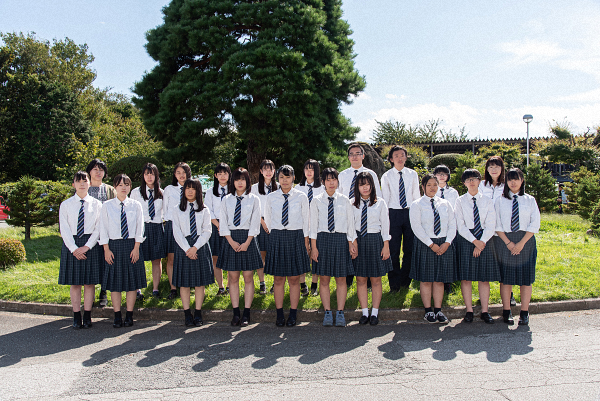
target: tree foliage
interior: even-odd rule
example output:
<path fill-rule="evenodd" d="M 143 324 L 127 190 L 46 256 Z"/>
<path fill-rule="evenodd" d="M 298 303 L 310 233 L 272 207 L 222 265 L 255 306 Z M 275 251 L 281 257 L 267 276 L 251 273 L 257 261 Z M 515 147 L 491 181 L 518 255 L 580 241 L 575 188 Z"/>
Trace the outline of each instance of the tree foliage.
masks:
<path fill-rule="evenodd" d="M 493 142 L 488 146 L 482 147 L 478 149 L 478 154 L 483 160 L 487 160 L 489 157 L 496 156 L 500 156 L 504 161 L 507 170 L 513 167 L 520 167 L 522 164 L 521 150 L 520 145 L 516 144 L 513 145 L 502 142 Z"/>
<path fill-rule="evenodd" d="M 456 189 L 460 193 L 458 194 L 462 195 L 467 192 L 466 186 L 462 183 L 461 179 L 462 175 L 465 170 L 470 168 L 474 168 L 480 171 L 482 178 L 484 175 L 484 165 L 481 156 L 475 155 L 470 151 L 465 151 L 465 154 L 459 155 L 456 159 L 457 167 L 452 171 L 450 180 L 449 185 Z"/>
<path fill-rule="evenodd" d="M 439 119 L 432 119 L 423 124 L 410 125 L 399 121 L 389 120 L 384 122 L 376 121 L 377 125 L 372 134 L 372 140 L 374 145 L 398 144 L 403 145 L 417 143 L 429 143 L 435 141 L 458 142 L 468 140 L 468 135 L 465 131 L 466 127 L 461 127 L 457 133 L 451 130 L 447 130 L 441 127 L 443 120 Z"/>
<path fill-rule="evenodd" d="M 533 162 L 526 170 L 526 185 L 525 192 L 534 197 L 540 210 L 547 212 L 553 211 L 557 209 L 557 202 L 558 194 L 556 186 L 555 187 L 556 182 L 549 171 L 543 169 L 537 162 Z"/>

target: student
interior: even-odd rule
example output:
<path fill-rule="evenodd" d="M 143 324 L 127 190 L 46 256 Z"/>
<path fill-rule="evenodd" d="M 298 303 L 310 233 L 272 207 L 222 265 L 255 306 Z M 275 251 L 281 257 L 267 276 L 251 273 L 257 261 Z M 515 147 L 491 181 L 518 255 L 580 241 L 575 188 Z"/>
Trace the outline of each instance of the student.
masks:
<path fill-rule="evenodd" d="M 280 188 L 268 196 L 264 217 L 265 222 L 270 233 L 265 265 L 265 274 L 274 275 L 274 296 L 277 313 L 276 325 L 280 327 L 285 325 L 291 327 L 296 325 L 297 317 L 297 310 L 300 294 L 299 277 L 310 270 L 308 255 L 309 245 L 309 205 L 307 196 L 293 187 L 294 177 L 294 169 L 288 165 L 280 166 L 277 174 Z M 286 278 L 289 285 L 290 301 L 291 307 L 287 322 L 284 317 L 283 306 Z"/>
<path fill-rule="evenodd" d="M 461 282 L 462 293 L 467 311 L 464 320 L 470 324 L 473 320 L 472 291 L 472 281 L 478 282 L 479 297 L 481 302 L 481 319 L 488 324 L 495 323 L 488 310 L 490 291 L 490 281 L 501 281 L 500 271 L 495 254 L 494 243 L 491 239 L 495 233 L 496 221 L 496 215 L 493 201 L 478 190 L 481 179 L 481 175 L 477 169 L 466 169 L 460 178 L 469 191 L 458 199 L 455 204 L 455 215 L 457 223 L 456 251 L 458 255 L 458 278 Z"/>
<path fill-rule="evenodd" d="M 90 186 L 88 193 L 91 197 L 98 200 L 103 203 L 116 197 L 115 189 L 111 186 L 103 183 L 102 180 L 108 175 L 107 166 L 104 162 L 96 158 L 90 162 L 86 168 L 86 171 L 90 177 Z M 99 307 L 105 307 L 108 301 L 105 288 L 101 287 L 99 295 Z M 103 277 L 104 259 L 103 248 L 99 247 L 100 249 L 98 257 L 99 257 L 100 273 Z"/>
<path fill-rule="evenodd" d="M 118 328 L 123 326 L 128 327 L 133 325 L 133 310 L 135 303 L 137 290 L 146 287 L 146 277 L 143 254 L 140 249 L 140 245 L 144 240 L 144 222 L 142 204 L 128 197 L 131 187 L 131 180 L 126 174 L 119 174 L 114 179 L 113 183 L 116 191 L 117 197 L 105 203 L 101 209 L 100 239 L 99 244 L 104 246 L 105 267 L 103 280 L 104 288 L 111 293 L 111 299 L 114 310 L 114 320 L 113 327 Z M 126 292 L 126 318 L 122 320 L 121 310 L 122 292 Z"/>
<path fill-rule="evenodd" d="M 346 276 L 354 274 L 354 266 L 351 258 L 357 254 L 353 242 L 356 237 L 354 226 L 354 215 L 350 201 L 346 196 L 336 191 L 338 184 L 338 171 L 333 168 L 326 168 L 322 174 L 322 180 L 326 191 L 314 197 L 310 210 L 310 222 L 311 256 L 313 263 L 313 273 L 320 276 L 320 296 L 325 311 L 323 326 L 333 326 L 334 320 L 330 305 L 330 290 L 329 286 L 331 277 L 336 277 L 337 311 L 335 318 L 335 325 L 339 327 L 346 327 L 344 310 L 347 294 Z"/>
<path fill-rule="evenodd" d="M 210 211 L 211 215 L 212 229 L 212 234 L 209 242 L 212 254 L 215 278 L 219 288 L 216 296 L 223 296 L 227 294 L 228 289 L 224 288 L 223 277 L 223 273 L 222 269 L 218 268 L 218 257 L 225 240 L 221 238 L 219 233 L 220 225 L 220 219 L 221 203 L 225 197 L 229 193 L 229 189 L 231 178 L 231 168 L 225 163 L 221 163 L 215 167 L 213 189 L 206 192 L 206 205 Z"/>
<path fill-rule="evenodd" d="M 171 185 L 168 185 L 164 190 L 163 196 L 164 224 L 164 230 L 165 246 L 167 254 L 167 273 L 171 290 L 169 294 L 166 298 L 172 300 L 177 298 L 177 290 L 172 281 L 173 273 L 174 255 L 177 245 L 173 236 L 172 219 L 173 212 L 180 204 L 184 198 L 183 189 L 183 185 L 187 179 L 191 179 L 191 169 L 187 163 L 180 162 L 175 165 L 173 172 Z"/>
<path fill-rule="evenodd" d="M 410 274 L 410 278 L 420 282 L 420 291 L 425 310 L 424 319 L 430 323 L 447 323 L 448 319 L 441 311 L 444 292 L 444 283 L 457 281 L 455 251 L 452 242 L 456 234 L 456 222 L 452 205 L 446 200 L 436 196 L 438 188 L 437 178 L 431 174 L 426 174 L 421 181 L 422 188 L 425 195 L 411 203 L 409 215 L 411 224 L 415 237 Z M 433 295 L 434 309 L 431 308 L 431 299 Z"/>
<path fill-rule="evenodd" d="M 378 325 L 378 311 L 382 296 L 382 276 L 386 275 L 393 269 L 390 257 L 389 241 L 391 237 L 389 233 L 389 219 L 387 205 L 383 199 L 377 197 L 374 182 L 370 174 L 364 172 L 357 175 L 355 196 L 353 200 L 354 226 L 357 236 L 354 243 L 357 253 L 353 261 L 357 283 L 357 293 L 362 311 L 362 315 L 358 324 Z M 367 279 L 370 278 L 372 283 L 372 311 L 369 317 Z"/>
<path fill-rule="evenodd" d="M 382 196 L 389 208 L 390 230 L 390 254 L 393 270 L 388 273 L 390 292 L 398 292 L 401 288 L 408 289 L 411 282 L 410 275 L 414 236 L 409 217 L 409 208 L 412 203 L 420 198 L 418 173 L 404 166 L 408 156 L 406 148 L 396 145 L 389 150 L 388 161 L 394 166 L 382 175 Z M 401 244 L 403 253 L 402 268 L 400 268 L 400 250 Z"/>
<path fill-rule="evenodd" d="M 316 160 L 310 159 L 305 162 L 303 172 L 304 170 L 304 175 L 300 183 L 295 188 L 305 193 L 309 200 L 309 207 L 312 203 L 313 198 L 323 192 L 325 188 L 321 185 L 320 170 L 319 164 Z M 314 296 L 318 295 L 318 276 L 313 272 L 310 293 Z M 300 279 L 301 295 L 305 296 L 309 296 L 309 291 L 306 285 L 305 280 L 306 275 L 302 275 Z"/>
<path fill-rule="evenodd" d="M 161 260 L 167 256 L 165 248 L 165 239 L 163 225 L 163 192 L 160 186 L 160 181 L 159 172 L 157 166 L 151 163 L 147 163 L 142 170 L 143 181 L 139 187 L 133 190 L 130 197 L 139 202 L 142 206 L 144 217 L 144 231 L 145 239 L 141 246 L 145 261 L 151 261 L 152 267 L 153 288 L 152 297 L 159 298 L 159 287 L 162 270 Z"/>
<path fill-rule="evenodd" d="M 250 322 L 250 310 L 254 296 L 254 285 L 253 276 L 254 270 L 261 269 L 263 265 L 256 237 L 260 233 L 261 213 L 260 199 L 251 193 L 251 186 L 250 175 L 246 169 L 238 168 L 233 172 L 229 190 L 230 194 L 225 197 L 221 203 L 220 222 L 220 235 L 226 239 L 222 246 L 218 260 L 219 268 L 227 272 L 229 291 L 233 312 L 232 326 L 247 326 Z M 241 271 L 245 284 L 244 293 L 245 309 L 240 319 L 239 298 L 240 294 L 239 281 Z"/>
<path fill-rule="evenodd" d="M 173 274 L 173 284 L 180 288 L 181 301 L 183 306 L 186 326 L 199 326 L 203 324 L 201 309 L 205 295 L 205 286 L 214 283 L 213 264 L 210 245 L 208 243 L 213 231 L 211 221 L 211 212 L 203 203 L 201 183 L 195 179 L 187 179 L 183 184 L 184 194 L 178 207 L 173 210 L 173 233 L 176 243 Z M 190 310 L 191 296 L 191 287 L 195 287 L 195 311 L 193 317 Z"/>
<path fill-rule="evenodd" d="M 535 198 L 525 193 L 524 194 L 525 182 L 522 170 L 513 167 L 506 175 L 506 183 L 502 196 L 495 202 L 496 220 L 496 233 L 503 244 L 496 249 L 502 278 L 500 289 L 503 307 L 503 320 L 510 325 L 514 324 L 510 307 L 510 300 L 513 285 L 520 285 L 521 307 L 519 325 L 528 325 L 529 321 L 528 309 L 532 292 L 532 285 L 535 280 L 535 270 L 537 258 L 537 251 L 535 234 L 539 232 L 540 224 L 540 213 Z"/>
<path fill-rule="evenodd" d="M 338 191 L 350 199 L 354 199 L 355 189 L 355 183 L 358 173 L 367 172 L 372 175 L 376 188 L 376 193 L 380 198 L 382 195 L 377 174 L 373 171 L 363 166 L 364 154 L 365 152 L 363 147 L 357 143 L 351 143 L 347 150 L 348 158 L 351 164 L 351 167 L 339 173 L 339 184 Z M 354 279 L 354 275 L 347 276 L 347 286 L 350 287 Z"/>
<path fill-rule="evenodd" d="M 459 196 L 459 194 L 457 190 L 449 186 L 448 183 L 450 180 L 451 175 L 450 170 L 447 166 L 443 165 L 439 165 L 434 168 L 433 174 L 438 178 L 438 190 L 436 196 L 449 201 L 451 205 L 454 205 Z"/>
<path fill-rule="evenodd" d="M 75 195 L 61 203 L 59 211 L 59 224 L 61 236 L 63 240 L 58 283 L 62 285 L 69 285 L 72 306 L 74 315 L 73 329 L 92 328 L 91 311 L 94 299 L 94 286 L 102 282 L 100 262 L 100 247 L 96 246 L 99 238 L 99 219 L 102 203 L 88 195 L 90 180 L 88 173 L 79 170 L 75 175 L 72 186 L 76 191 Z M 83 321 L 81 314 L 81 286 L 84 286 L 84 308 Z"/>
<path fill-rule="evenodd" d="M 264 211 L 265 209 L 267 196 L 278 189 L 278 185 L 275 178 L 275 164 L 270 160 L 263 160 L 260 165 L 260 173 L 258 183 L 252 185 L 251 193 L 259 197 L 261 205 L 261 220 L 260 233 L 257 238 L 263 264 L 263 268 L 257 270 L 260 284 L 259 285 L 259 294 L 266 294 L 266 289 L 264 267 L 267 247 L 268 249 L 269 233 L 264 218 Z M 273 286 L 271 289 L 271 294 L 273 291 Z"/>

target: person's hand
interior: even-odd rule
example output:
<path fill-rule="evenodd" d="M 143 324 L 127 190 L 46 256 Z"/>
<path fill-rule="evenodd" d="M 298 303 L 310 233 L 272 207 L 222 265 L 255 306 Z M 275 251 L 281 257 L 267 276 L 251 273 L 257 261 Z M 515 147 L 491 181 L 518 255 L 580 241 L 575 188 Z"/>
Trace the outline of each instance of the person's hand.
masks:
<path fill-rule="evenodd" d="M 438 251 L 435 253 L 439 256 L 443 255 L 446 252 L 450 245 L 450 243 L 446 242 L 444 242 L 441 246 L 440 244 Z"/>
<path fill-rule="evenodd" d="M 437 254 L 440 248 L 437 244 L 433 243 L 435 244 L 432 244 L 430 248 L 433 252 Z"/>
<path fill-rule="evenodd" d="M 269 230 L 268 229 L 265 221 L 261 217 L 261 224 L 264 231 L 268 234 L 269 234 Z"/>
<path fill-rule="evenodd" d="M 131 262 L 134 264 L 138 261 L 139 257 L 139 249 L 138 247 L 134 247 L 130 254 Z"/>
<path fill-rule="evenodd" d="M 353 242 L 349 242 L 349 251 L 352 258 L 353 259 L 355 259 L 358 255 L 357 249 L 354 245 Z"/>
<path fill-rule="evenodd" d="M 112 251 L 105 249 L 104 255 L 105 257 L 105 261 L 110 265 L 112 265 L 114 260 L 114 255 L 112 252 Z"/>
<path fill-rule="evenodd" d="M 240 244 L 238 242 L 231 240 L 230 245 L 235 252 L 238 252 L 240 247 Z"/>
<path fill-rule="evenodd" d="M 381 253 L 382 259 L 382 260 L 386 260 L 390 258 L 390 254 L 389 245 L 386 243 L 384 243 L 384 246 Z"/>
<path fill-rule="evenodd" d="M 249 246 L 249 242 L 245 242 L 242 244 L 240 244 L 236 252 L 243 252 L 247 251 L 247 250 Z"/>
<path fill-rule="evenodd" d="M 316 262 L 318 262 L 318 257 L 319 253 L 316 247 L 313 247 L 311 251 L 311 259 Z"/>
<path fill-rule="evenodd" d="M 73 253 L 73 255 L 76 259 L 80 260 L 84 260 L 88 258 L 86 256 L 85 254 L 89 249 L 89 247 L 85 246 L 77 248 Z"/>
<path fill-rule="evenodd" d="M 481 251 L 483 251 L 485 249 L 486 243 L 480 240 L 477 240 L 473 241 L 474 246 Z"/>
<path fill-rule="evenodd" d="M 520 254 L 525 244 L 524 244 L 520 242 L 518 244 L 517 242 L 511 250 L 511 254 L 515 256 Z"/>
<path fill-rule="evenodd" d="M 480 256 L 482 251 L 476 247 L 475 246 L 473 253 L 473 257 L 477 258 L 478 257 Z"/>
<path fill-rule="evenodd" d="M 506 246 L 507 246 L 508 250 L 511 251 L 512 254 L 512 251 L 515 245 L 513 242 L 509 242 Z"/>
<path fill-rule="evenodd" d="M 198 256 L 197 255 L 197 248 L 195 247 L 191 247 L 186 251 L 186 255 L 189 259 L 193 260 L 197 260 Z"/>

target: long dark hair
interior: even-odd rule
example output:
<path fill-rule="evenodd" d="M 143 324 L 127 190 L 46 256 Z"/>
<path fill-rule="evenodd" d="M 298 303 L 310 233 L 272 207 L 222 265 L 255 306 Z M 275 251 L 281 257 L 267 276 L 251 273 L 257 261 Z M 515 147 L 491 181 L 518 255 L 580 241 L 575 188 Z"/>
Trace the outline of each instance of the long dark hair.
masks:
<path fill-rule="evenodd" d="M 425 189 L 428 182 L 432 179 L 439 185 L 439 182 L 436 176 L 430 173 L 428 173 L 423 176 L 421 180 L 421 187 L 424 195 L 426 195 L 426 193 Z"/>
<path fill-rule="evenodd" d="M 240 180 L 245 180 L 246 184 L 245 194 L 249 194 L 251 190 L 251 181 L 249 173 L 247 170 L 239 166 L 233 173 L 229 185 L 229 193 L 236 195 L 235 181 Z"/>
<path fill-rule="evenodd" d="M 271 181 L 271 192 L 278 190 L 278 185 L 276 179 L 276 173 L 275 164 L 270 160 L 266 159 L 261 162 L 259 169 L 261 170 L 266 167 L 270 167 L 273 171 L 273 175 Z M 264 187 L 265 185 L 265 181 L 264 176 L 260 172 L 258 182 L 258 190 L 260 195 L 266 195 Z"/>
<path fill-rule="evenodd" d="M 187 178 L 183 186 L 183 190 L 184 196 L 181 197 L 179 208 L 182 212 L 187 210 L 188 199 L 185 196 L 185 190 L 191 187 L 196 190 L 196 202 L 198 205 L 198 209 L 193 210 L 196 212 L 202 211 L 204 208 L 202 193 L 202 188 L 201 184 L 199 180 L 195 179 Z"/>
<path fill-rule="evenodd" d="M 370 186 L 370 199 L 369 206 L 373 206 L 377 201 L 376 189 L 373 178 L 370 173 L 363 171 L 357 175 L 357 178 L 355 182 L 354 197 L 353 204 L 356 208 L 360 208 L 361 199 L 361 195 L 358 188 L 362 185 L 369 184 Z"/>
<path fill-rule="evenodd" d="M 488 185 L 488 183 L 493 184 L 493 179 L 487 170 L 490 165 L 496 165 L 501 167 L 501 173 L 498 179 L 498 184 L 505 183 L 505 165 L 503 159 L 499 156 L 491 156 L 487 161 L 485 165 L 485 169 L 484 176 L 485 178 L 484 185 Z"/>
<path fill-rule="evenodd" d="M 506 177 L 506 182 L 510 180 L 522 180 L 522 183 L 518 195 L 523 196 L 524 195 L 525 181 L 524 175 L 522 171 L 518 168 L 513 168 L 507 172 Z M 506 183 L 505 185 L 503 191 L 503 197 L 512 200 L 512 198 L 509 194 L 511 191 Z"/>
<path fill-rule="evenodd" d="M 190 179 L 191 177 L 191 169 L 189 165 L 184 162 L 180 162 L 175 165 L 172 176 L 172 181 L 171 185 L 176 186 L 177 186 L 178 182 L 177 177 L 176 179 L 175 173 L 180 166 L 185 171 L 186 175 L 186 179 Z"/>
<path fill-rule="evenodd" d="M 140 187 L 140 193 L 143 199 L 147 201 L 148 199 L 146 191 L 146 183 L 144 178 L 143 178 L 146 172 L 150 172 L 154 175 L 155 179 L 154 184 L 154 192 L 153 199 L 163 199 L 162 191 L 160 187 L 160 181 L 159 172 L 157 166 L 151 163 L 147 163 L 142 170 L 142 181 Z"/>
<path fill-rule="evenodd" d="M 226 187 L 228 192 L 229 192 L 229 188 L 231 181 L 232 175 L 231 168 L 225 163 L 223 162 L 218 164 L 215 168 L 213 178 L 214 182 L 213 187 L 213 195 L 217 197 L 220 197 L 221 193 L 220 195 L 218 188 L 219 186 L 219 182 L 217 178 L 216 179 L 216 174 L 223 172 L 229 173 L 228 174 L 228 181 Z"/>
<path fill-rule="evenodd" d="M 322 185 L 320 175 L 320 168 L 319 164 L 316 160 L 312 159 L 308 159 L 304 164 L 303 171 L 308 168 L 313 170 L 314 172 L 314 177 L 313 188 L 318 188 Z M 301 186 L 305 186 L 307 178 L 306 177 L 303 172 L 303 177 L 300 183 L 298 184 Z"/>

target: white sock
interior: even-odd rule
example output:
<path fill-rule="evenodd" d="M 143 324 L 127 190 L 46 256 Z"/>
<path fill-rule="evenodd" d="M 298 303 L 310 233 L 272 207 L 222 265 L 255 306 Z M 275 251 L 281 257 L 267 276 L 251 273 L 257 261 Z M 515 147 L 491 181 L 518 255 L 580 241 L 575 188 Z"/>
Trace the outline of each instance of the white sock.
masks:
<path fill-rule="evenodd" d="M 372 310 L 371 315 L 377 317 L 378 315 L 378 309 L 376 308 L 372 308 Z"/>
<path fill-rule="evenodd" d="M 368 309 L 369 308 L 363 308 L 362 311 L 363 316 L 367 316 L 367 317 L 369 316 Z"/>

